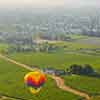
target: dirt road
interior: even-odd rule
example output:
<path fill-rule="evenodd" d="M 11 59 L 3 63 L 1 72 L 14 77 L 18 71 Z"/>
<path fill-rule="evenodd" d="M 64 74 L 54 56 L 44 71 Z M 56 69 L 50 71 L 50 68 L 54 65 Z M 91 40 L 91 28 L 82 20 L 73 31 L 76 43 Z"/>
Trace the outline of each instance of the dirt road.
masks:
<path fill-rule="evenodd" d="M 50 77 L 56 81 L 57 87 L 58 87 L 63 90 L 69 92 L 74 93 L 72 94 L 78 95 L 87 99 L 87 100 L 91 100 L 91 99 L 88 94 L 82 92 L 78 90 L 76 90 L 70 87 L 65 85 L 64 82 L 65 81 L 61 78 L 57 76 L 53 75 L 49 75 Z M 1 58 L 7 61 L 17 65 L 31 71 L 38 70 L 40 69 L 34 69 L 24 64 L 18 62 L 14 60 L 0 54 L 0 58 Z"/>
<path fill-rule="evenodd" d="M 34 71 L 34 69 L 24 64 L 18 62 L 7 57 L 0 54 L 0 58 L 1 58 L 9 62 L 17 65 L 31 71 Z"/>
<path fill-rule="evenodd" d="M 87 94 L 78 90 L 77 90 L 65 85 L 64 82 L 64 80 L 63 79 L 59 77 L 54 75 L 50 75 L 50 77 L 56 81 L 57 85 L 57 87 L 61 88 L 62 90 L 67 91 L 76 95 L 78 95 L 82 97 L 86 98 L 86 100 L 91 100 L 90 96 Z"/>

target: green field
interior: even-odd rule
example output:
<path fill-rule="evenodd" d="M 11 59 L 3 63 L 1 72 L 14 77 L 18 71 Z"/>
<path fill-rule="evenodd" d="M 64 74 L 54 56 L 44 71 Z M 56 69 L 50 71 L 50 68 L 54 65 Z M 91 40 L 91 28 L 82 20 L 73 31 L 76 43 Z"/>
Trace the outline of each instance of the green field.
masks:
<path fill-rule="evenodd" d="M 24 63 L 30 65 L 37 65 L 41 68 L 49 66 L 48 65 L 53 67 L 57 69 L 57 68 L 60 69 L 65 69 L 71 65 L 71 64 L 75 64 L 74 63 L 83 65 L 84 64 L 91 64 L 95 70 L 99 72 L 100 74 L 100 69 L 99 64 L 100 66 L 100 60 L 99 62 L 100 57 L 90 56 L 76 55 L 66 54 L 68 55 L 62 54 L 43 54 L 30 53 L 32 54 L 15 54 L 14 53 L 13 58 L 16 60 Z M 100 92 L 99 83 L 100 85 L 100 79 L 94 77 L 80 76 L 66 76 L 64 77 L 66 84 L 67 85 L 68 85 L 79 90 L 89 93 L 89 94 L 98 93 Z M 20 57 L 18 56 L 20 55 Z"/>
<path fill-rule="evenodd" d="M 4 50 L 9 47 L 8 46 L 7 44 L 0 43 L 0 52 L 6 51 Z"/>
<path fill-rule="evenodd" d="M 100 83 L 100 79 L 98 78 L 93 77 L 83 76 L 74 75 L 72 76 L 66 76 L 64 77 L 66 85 L 70 86 L 74 88 L 85 92 L 91 95 L 98 93 L 100 93 L 100 89 L 99 85 Z"/>
<path fill-rule="evenodd" d="M 27 100 L 66 100 L 64 99 L 73 100 L 77 100 L 81 97 L 79 97 L 73 94 L 63 91 L 56 86 L 55 81 L 50 78 L 47 75 L 47 80 L 45 85 L 43 89 L 40 93 L 36 95 L 32 95 L 25 86 L 23 80 L 25 74 L 29 72 L 29 71 L 19 67 L 20 66 L 15 65 L 3 60 L 0 57 L 0 93 L 3 94 L 17 98 L 19 97 L 20 98 Z M 91 64 L 89 65 L 93 66 L 94 70 L 100 73 L 100 56 L 81 54 L 80 55 L 77 51 L 72 54 L 68 52 L 62 52 L 65 50 L 60 50 L 62 51 L 50 53 L 36 52 L 18 53 L 17 52 L 7 55 L 8 57 L 12 58 L 17 61 L 28 65 L 31 66 L 38 66 L 41 68 L 52 67 L 58 69 L 62 69 L 66 70 L 70 65 L 75 64 L 79 64 L 81 65 L 86 64 Z M 95 77 L 81 76 L 73 75 L 71 76 L 65 76 L 61 77 L 65 80 L 65 84 L 74 88 L 85 92 L 91 94 L 100 93 L 100 88 L 99 83 L 100 85 L 100 79 Z M 85 44 L 83 44 L 76 42 L 60 42 L 62 43 L 57 43 L 54 45 L 61 47 L 62 47 L 66 46 L 65 51 L 70 50 L 76 50 L 79 48 L 89 48 L 91 49 L 96 48 L 100 48 L 100 46 L 90 44 L 90 45 L 83 43 Z M 0 52 L 4 50 L 8 47 L 8 45 L 2 44 L 0 44 Z M 80 39 L 81 37 L 77 36 L 76 38 Z M 96 100 L 100 100 L 98 99 L 93 99 Z M 9 100 L 8 98 L 7 100 Z"/>
<path fill-rule="evenodd" d="M 0 60 L 0 93 L 15 97 L 16 99 L 17 97 L 27 100 L 65 100 L 65 98 L 68 98 L 70 100 L 75 100 L 80 97 L 74 95 L 70 93 L 65 92 L 56 87 L 56 85 L 54 81 L 48 77 L 47 78 L 46 84 L 45 85 L 43 89 L 39 94 L 35 95 L 33 95 L 29 92 L 27 87 L 25 87 L 24 82 L 24 75 L 30 71 L 27 71 L 27 70 L 20 68 L 20 67 L 5 61 L 1 59 Z"/>
<path fill-rule="evenodd" d="M 100 62 L 99 58 L 100 60 L 100 57 L 92 56 L 80 55 L 72 54 L 56 53 L 52 54 L 44 53 L 16 53 L 12 55 L 9 56 L 14 59 L 15 59 L 15 60 L 26 64 L 31 66 L 34 65 L 32 66 L 36 65 L 42 68 L 45 67 L 51 66 L 52 67 L 57 68 L 64 69 L 68 67 L 73 64 L 82 64 L 80 65 L 85 64 L 89 64 L 93 65 L 95 69 L 99 69 Z"/>

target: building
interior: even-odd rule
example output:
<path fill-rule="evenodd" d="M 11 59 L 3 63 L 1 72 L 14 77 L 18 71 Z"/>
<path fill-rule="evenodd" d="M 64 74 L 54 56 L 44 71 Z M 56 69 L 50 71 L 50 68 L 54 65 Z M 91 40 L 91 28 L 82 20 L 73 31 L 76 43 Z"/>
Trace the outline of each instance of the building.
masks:
<path fill-rule="evenodd" d="M 43 69 L 43 72 L 46 74 L 54 74 L 55 72 L 55 70 L 51 68 L 47 68 Z"/>
<path fill-rule="evenodd" d="M 55 70 L 55 75 L 59 76 L 60 75 L 66 75 L 66 72 L 63 70 Z"/>
<path fill-rule="evenodd" d="M 58 70 L 51 68 L 46 68 L 42 70 L 44 71 L 43 72 L 46 74 L 53 74 L 58 76 L 63 75 L 68 75 L 67 71 L 66 73 L 65 70 Z"/>

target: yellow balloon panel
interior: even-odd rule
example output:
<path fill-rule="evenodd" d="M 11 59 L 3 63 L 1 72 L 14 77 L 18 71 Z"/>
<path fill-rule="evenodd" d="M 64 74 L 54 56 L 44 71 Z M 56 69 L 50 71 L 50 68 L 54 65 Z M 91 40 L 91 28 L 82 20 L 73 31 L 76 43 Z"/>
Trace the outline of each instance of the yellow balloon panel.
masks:
<path fill-rule="evenodd" d="M 37 88 L 37 89 L 30 87 L 29 88 L 30 92 L 33 94 L 37 94 L 41 89 L 42 88 Z"/>

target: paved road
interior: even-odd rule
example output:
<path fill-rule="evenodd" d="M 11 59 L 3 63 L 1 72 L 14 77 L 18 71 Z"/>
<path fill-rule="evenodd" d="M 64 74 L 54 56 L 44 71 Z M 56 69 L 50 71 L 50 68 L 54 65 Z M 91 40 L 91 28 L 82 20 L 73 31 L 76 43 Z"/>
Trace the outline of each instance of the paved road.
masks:
<path fill-rule="evenodd" d="M 63 90 L 69 92 L 74 93 L 72 94 L 78 95 L 87 99 L 87 100 L 91 100 L 91 99 L 88 94 L 82 92 L 78 90 L 76 90 L 70 87 L 65 85 L 64 82 L 65 81 L 61 78 L 57 76 L 53 75 L 49 75 L 50 77 L 56 81 L 57 87 L 58 87 Z M 0 58 L 1 58 L 7 61 L 17 65 L 21 67 L 31 71 L 38 70 L 40 69 L 34 69 L 24 64 L 18 62 L 14 60 L 0 54 Z"/>

